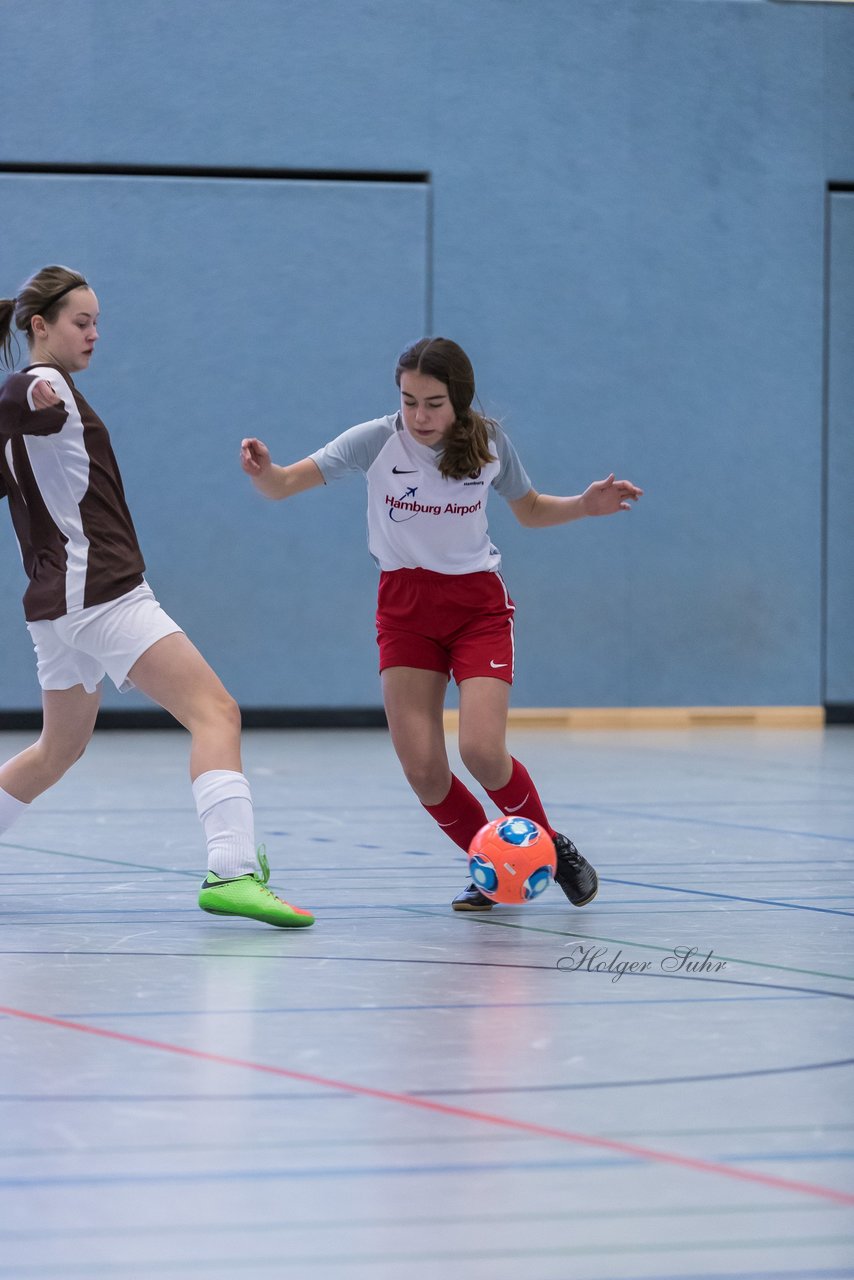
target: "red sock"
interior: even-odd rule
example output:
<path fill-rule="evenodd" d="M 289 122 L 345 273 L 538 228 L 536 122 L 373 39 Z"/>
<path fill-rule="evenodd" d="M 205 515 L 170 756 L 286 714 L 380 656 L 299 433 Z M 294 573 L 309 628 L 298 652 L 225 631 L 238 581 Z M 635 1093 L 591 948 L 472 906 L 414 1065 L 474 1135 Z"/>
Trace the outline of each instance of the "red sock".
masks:
<path fill-rule="evenodd" d="M 538 823 L 554 838 L 555 833 L 549 822 L 537 791 L 525 767 L 512 757 L 513 768 L 509 782 L 499 790 L 486 792 L 502 812 L 509 815 L 518 814 Z"/>
<path fill-rule="evenodd" d="M 443 801 L 436 805 L 427 805 L 423 806 L 445 832 L 460 848 L 467 852 L 473 838 L 477 831 L 487 823 L 487 817 L 483 806 L 458 778 L 452 775 L 451 787 Z"/>

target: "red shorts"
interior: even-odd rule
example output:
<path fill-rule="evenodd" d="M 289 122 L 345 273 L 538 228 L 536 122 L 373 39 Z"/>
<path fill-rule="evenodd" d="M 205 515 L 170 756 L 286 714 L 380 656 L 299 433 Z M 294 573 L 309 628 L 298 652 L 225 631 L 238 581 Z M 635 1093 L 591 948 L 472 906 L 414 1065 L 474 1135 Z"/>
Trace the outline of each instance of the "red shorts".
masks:
<path fill-rule="evenodd" d="M 499 573 L 487 571 L 460 575 L 446 575 L 419 568 L 384 572 L 380 576 L 377 615 L 377 639 L 380 650 L 380 672 L 389 667 L 404 666 L 452 674 L 458 685 L 463 679 L 486 676 L 501 679 L 512 685 L 515 655 L 514 632 L 514 605 Z"/>

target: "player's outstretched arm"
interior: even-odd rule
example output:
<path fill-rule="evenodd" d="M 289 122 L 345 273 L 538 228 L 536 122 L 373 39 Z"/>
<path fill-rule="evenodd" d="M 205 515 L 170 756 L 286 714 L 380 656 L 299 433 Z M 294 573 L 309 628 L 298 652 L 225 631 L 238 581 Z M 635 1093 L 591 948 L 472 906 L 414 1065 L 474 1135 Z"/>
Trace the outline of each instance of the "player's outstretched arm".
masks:
<path fill-rule="evenodd" d="M 610 515 L 622 510 L 630 510 L 632 504 L 643 494 L 643 490 L 626 480 L 617 480 L 613 473 L 604 480 L 592 483 L 583 494 L 569 497 L 562 497 L 539 494 L 534 488 L 521 498 L 508 504 L 516 517 L 523 526 L 533 528 L 554 526 L 590 516 Z"/>
<path fill-rule="evenodd" d="M 278 500 L 288 498 L 307 490 L 324 484 L 324 479 L 317 466 L 309 457 L 286 467 L 273 463 L 267 446 L 255 437 L 242 440 L 240 457 L 241 467 L 251 478 L 256 488 L 266 497 Z"/>

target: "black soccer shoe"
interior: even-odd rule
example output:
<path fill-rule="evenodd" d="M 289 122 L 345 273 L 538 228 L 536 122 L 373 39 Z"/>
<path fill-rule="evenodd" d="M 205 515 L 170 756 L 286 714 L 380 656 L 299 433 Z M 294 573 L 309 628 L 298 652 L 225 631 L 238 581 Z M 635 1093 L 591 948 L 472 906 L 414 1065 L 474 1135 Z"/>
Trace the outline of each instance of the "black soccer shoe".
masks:
<path fill-rule="evenodd" d="M 493 902 L 478 890 L 474 883 L 471 883 L 454 898 L 451 905 L 454 911 L 489 911 L 494 906 Z"/>
<path fill-rule="evenodd" d="M 554 842 L 557 856 L 557 866 L 555 880 L 571 903 L 579 907 L 587 904 L 596 896 L 598 889 L 598 877 L 596 871 L 579 852 L 571 840 L 566 836 L 556 833 Z"/>

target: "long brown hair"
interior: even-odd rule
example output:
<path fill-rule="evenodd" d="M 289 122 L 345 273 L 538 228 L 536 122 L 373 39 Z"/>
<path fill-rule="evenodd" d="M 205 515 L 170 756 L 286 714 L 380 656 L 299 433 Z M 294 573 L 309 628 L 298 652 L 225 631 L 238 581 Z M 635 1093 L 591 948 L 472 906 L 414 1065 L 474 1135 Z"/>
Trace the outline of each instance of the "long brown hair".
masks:
<path fill-rule="evenodd" d="M 61 265 L 50 265 L 39 270 L 22 285 L 16 297 L 0 299 L 0 358 L 7 369 L 14 366 L 13 344 L 16 340 L 12 330 L 13 319 L 17 329 L 25 333 L 28 344 L 32 344 L 32 318 L 40 314 L 48 323 L 52 323 L 60 313 L 70 291 L 78 287 L 88 287 L 88 282 L 80 273 Z"/>
<path fill-rule="evenodd" d="M 489 440 L 495 424 L 471 407 L 475 397 L 475 383 L 473 367 L 464 350 L 452 340 L 436 337 L 422 339 L 406 348 L 397 361 L 395 380 L 399 388 L 403 372 L 416 372 L 435 378 L 446 386 L 456 419 L 447 435 L 439 463 L 439 471 L 445 478 L 462 479 L 495 459 L 489 448 Z"/>

